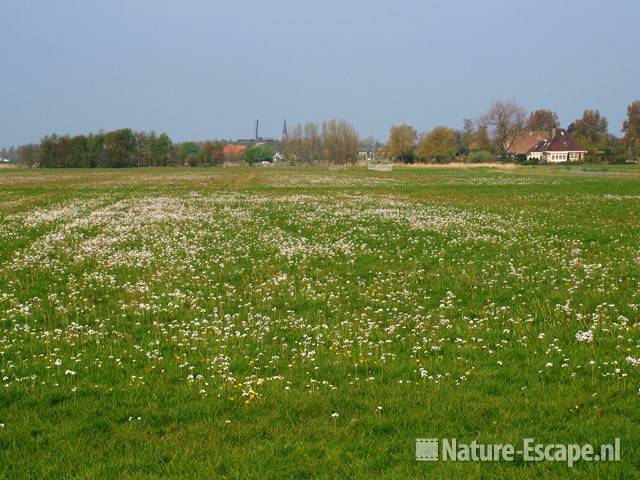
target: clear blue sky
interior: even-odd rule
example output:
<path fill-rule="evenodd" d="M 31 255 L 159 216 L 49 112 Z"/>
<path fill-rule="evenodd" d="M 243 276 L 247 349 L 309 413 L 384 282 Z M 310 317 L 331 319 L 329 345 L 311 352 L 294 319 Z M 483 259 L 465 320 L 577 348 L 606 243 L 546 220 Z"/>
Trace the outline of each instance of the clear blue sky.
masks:
<path fill-rule="evenodd" d="M 385 141 L 390 124 L 406 122 L 423 132 L 439 124 L 459 128 L 464 117 L 476 119 L 497 99 L 516 100 L 529 110 L 542 107 L 555 110 L 565 126 L 589 108 L 597 108 L 609 119 L 610 131 L 618 135 L 627 105 L 640 97 L 640 0 L 485 0 L 481 1 L 275 0 L 270 1 L 140 0 L 0 0 L 1 35 L 0 40 L 0 146 L 36 141 L 51 132 L 74 134 L 123 127 L 167 132 L 174 140 L 251 137 L 255 118 L 261 119 L 262 135 L 279 136 L 285 115 L 289 124 L 335 117 L 349 119 L 363 136 L 373 135 Z"/>

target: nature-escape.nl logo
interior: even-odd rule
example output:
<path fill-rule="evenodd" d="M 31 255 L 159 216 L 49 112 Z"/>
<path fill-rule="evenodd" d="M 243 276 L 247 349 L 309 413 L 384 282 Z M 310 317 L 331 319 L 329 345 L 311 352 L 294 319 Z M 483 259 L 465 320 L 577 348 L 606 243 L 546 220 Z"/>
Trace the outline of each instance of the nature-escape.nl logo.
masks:
<path fill-rule="evenodd" d="M 562 462 L 571 467 L 578 461 L 592 462 L 619 461 L 621 456 L 620 439 L 616 437 L 613 442 L 595 447 L 591 444 L 550 444 L 536 443 L 533 438 L 525 438 L 518 448 L 513 444 L 486 444 L 473 441 L 469 443 L 458 442 L 456 438 L 418 438 L 416 442 L 416 461 L 425 461 L 493 462 L 502 461 L 510 462 L 520 458 L 525 462 Z"/>

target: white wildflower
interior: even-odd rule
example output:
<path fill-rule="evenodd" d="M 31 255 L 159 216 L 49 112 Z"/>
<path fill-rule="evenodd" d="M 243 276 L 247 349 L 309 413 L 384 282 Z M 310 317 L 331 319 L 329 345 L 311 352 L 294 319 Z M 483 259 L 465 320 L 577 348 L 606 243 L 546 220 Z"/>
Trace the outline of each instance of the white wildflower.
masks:
<path fill-rule="evenodd" d="M 593 331 L 590 329 L 586 331 L 578 331 L 575 335 L 576 341 L 581 342 L 592 343 L 593 339 Z"/>
<path fill-rule="evenodd" d="M 630 356 L 628 356 L 624 359 L 633 367 L 637 367 L 640 366 L 640 359 L 635 358 Z"/>

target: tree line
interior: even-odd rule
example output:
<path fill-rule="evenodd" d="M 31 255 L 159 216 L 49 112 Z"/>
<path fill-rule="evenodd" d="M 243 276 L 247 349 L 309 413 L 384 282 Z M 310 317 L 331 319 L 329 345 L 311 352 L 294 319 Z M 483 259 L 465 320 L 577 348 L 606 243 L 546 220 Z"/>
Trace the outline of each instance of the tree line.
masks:
<path fill-rule="evenodd" d="M 325 163 L 341 165 L 353 164 L 357 161 L 360 144 L 359 137 L 354 128 L 346 121 L 333 119 L 322 123 L 308 122 L 304 125 L 300 124 L 292 128 L 287 136 L 283 141 L 283 149 L 285 157 L 293 163 Z"/>
<path fill-rule="evenodd" d="M 4 149 L 0 152 L 0 156 L 16 160 L 19 165 L 30 167 L 57 168 L 109 168 L 173 166 L 207 166 L 222 165 L 225 159 L 223 150 L 227 142 L 223 141 L 184 142 L 173 143 L 167 134 L 137 132 L 130 129 L 120 129 L 112 131 L 85 135 L 48 135 L 38 143 L 22 145 L 17 148 Z"/>
<path fill-rule="evenodd" d="M 224 140 L 192 141 L 173 143 L 167 134 L 137 132 L 130 129 L 123 129 L 86 135 L 47 135 L 40 142 L 0 151 L 0 156 L 17 160 L 18 164 L 29 167 L 58 168 L 111 168 L 177 166 L 222 166 L 225 162 L 254 164 L 266 161 L 271 162 L 279 149 L 282 158 L 292 163 L 321 163 L 352 164 L 356 162 L 360 145 L 358 136 L 354 128 L 344 120 L 328 120 L 320 124 L 312 123 L 295 126 L 283 140 L 243 144 L 242 154 L 236 150 L 225 154 L 225 148 L 230 142 Z"/>
<path fill-rule="evenodd" d="M 165 166 L 216 166 L 231 162 L 252 164 L 272 160 L 278 151 L 280 158 L 295 164 L 354 164 L 358 159 L 359 151 L 374 148 L 379 156 L 406 163 L 419 162 L 449 162 L 454 160 L 474 162 L 488 162 L 507 158 L 516 135 L 524 131 L 541 131 L 550 134 L 560 125 L 557 114 L 551 110 L 539 109 L 527 114 L 524 108 L 514 102 L 497 101 L 478 120 L 464 119 L 462 129 L 439 126 L 420 135 L 413 126 L 402 124 L 391 127 L 386 145 L 382 145 L 372 139 L 361 140 L 352 125 L 344 120 L 329 120 L 321 123 L 309 122 L 294 126 L 282 140 L 251 144 L 241 153 L 225 154 L 225 147 L 230 143 L 224 140 L 192 141 L 173 143 L 167 134 L 146 133 L 123 129 L 86 135 L 48 135 L 39 142 L 0 150 L 0 157 L 15 160 L 22 166 L 56 168 L 105 168 Z M 619 161 L 636 160 L 640 154 L 640 100 L 628 105 L 627 116 L 622 126 L 624 137 L 618 138 L 608 132 L 608 120 L 597 110 L 586 109 L 582 115 L 566 128 L 588 152 L 587 161 Z"/>
<path fill-rule="evenodd" d="M 407 163 L 420 162 L 448 162 L 456 159 L 473 162 L 486 162 L 507 158 L 517 134 L 524 131 L 540 131 L 551 135 L 554 129 L 560 126 L 557 114 L 551 110 L 539 109 L 527 115 L 525 109 L 516 103 L 499 101 L 493 104 L 489 110 L 477 120 L 464 119 L 462 128 L 458 130 L 443 126 L 439 126 L 418 136 L 417 130 L 412 126 L 404 124 L 392 126 L 385 149 L 386 154 L 390 159 Z M 608 120 L 597 110 L 585 110 L 582 116 L 570 124 L 567 129 L 588 152 L 587 161 L 617 161 L 636 160 L 640 152 L 640 101 L 635 101 L 627 107 L 627 117 L 622 126 L 624 138 L 618 138 L 608 133 Z"/>

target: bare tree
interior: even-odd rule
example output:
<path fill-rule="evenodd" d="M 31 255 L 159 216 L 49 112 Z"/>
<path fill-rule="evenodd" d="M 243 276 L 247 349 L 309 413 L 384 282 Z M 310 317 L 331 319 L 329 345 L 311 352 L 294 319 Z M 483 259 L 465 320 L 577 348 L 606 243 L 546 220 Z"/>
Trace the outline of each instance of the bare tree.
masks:
<path fill-rule="evenodd" d="M 526 113 L 524 108 L 514 102 L 508 101 L 497 101 L 492 106 L 488 113 L 483 116 L 479 122 L 481 127 L 486 127 L 490 128 L 492 134 L 492 138 L 498 152 L 503 156 L 509 151 L 515 139 L 517 133 L 523 129 L 526 118 Z"/>
<path fill-rule="evenodd" d="M 26 144 L 18 147 L 17 152 L 17 160 L 20 165 L 29 167 L 33 167 L 37 165 L 39 145 L 35 144 Z"/>
<path fill-rule="evenodd" d="M 289 160 L 296 162 L 312 163 L 325 162 L 344 165 L 354 163 L 357 159 L 359 143 L 359 138 L 353 127 L 344 120 L 330 120 L 322 123 L 322 127 L 312 121 L 302 125 L 298 125 L 290 129 L 288 137 L 285 141 L 285 150 Z"/>
<path fill-rule="evenodd" d="M 303 132 L 303 158 L 305 162 L 310 163 L 318 162 L 322 160 L 322 142 L 320 128 L 317 123 L 312 122 L 308 122 L 304 125 Z"/>
<path fill-rule="evenodd" d="M 301 161 L 303 156 L 302 147 L 304 134 L 302 125 L 297 125 L 289 129 L 287 138 L 283 140 L 283 147 L 287 160 L 294 163 Z"/>
<path fill-rule="evenodd" d="M 322 143 L 325 159 L 330 163 L 340 165 L 354 164 L 357 158 L 359 143 L 358 135 L 350 124 L 344 120 L 337 120 L 333 119 L 322 123 Z"/>

